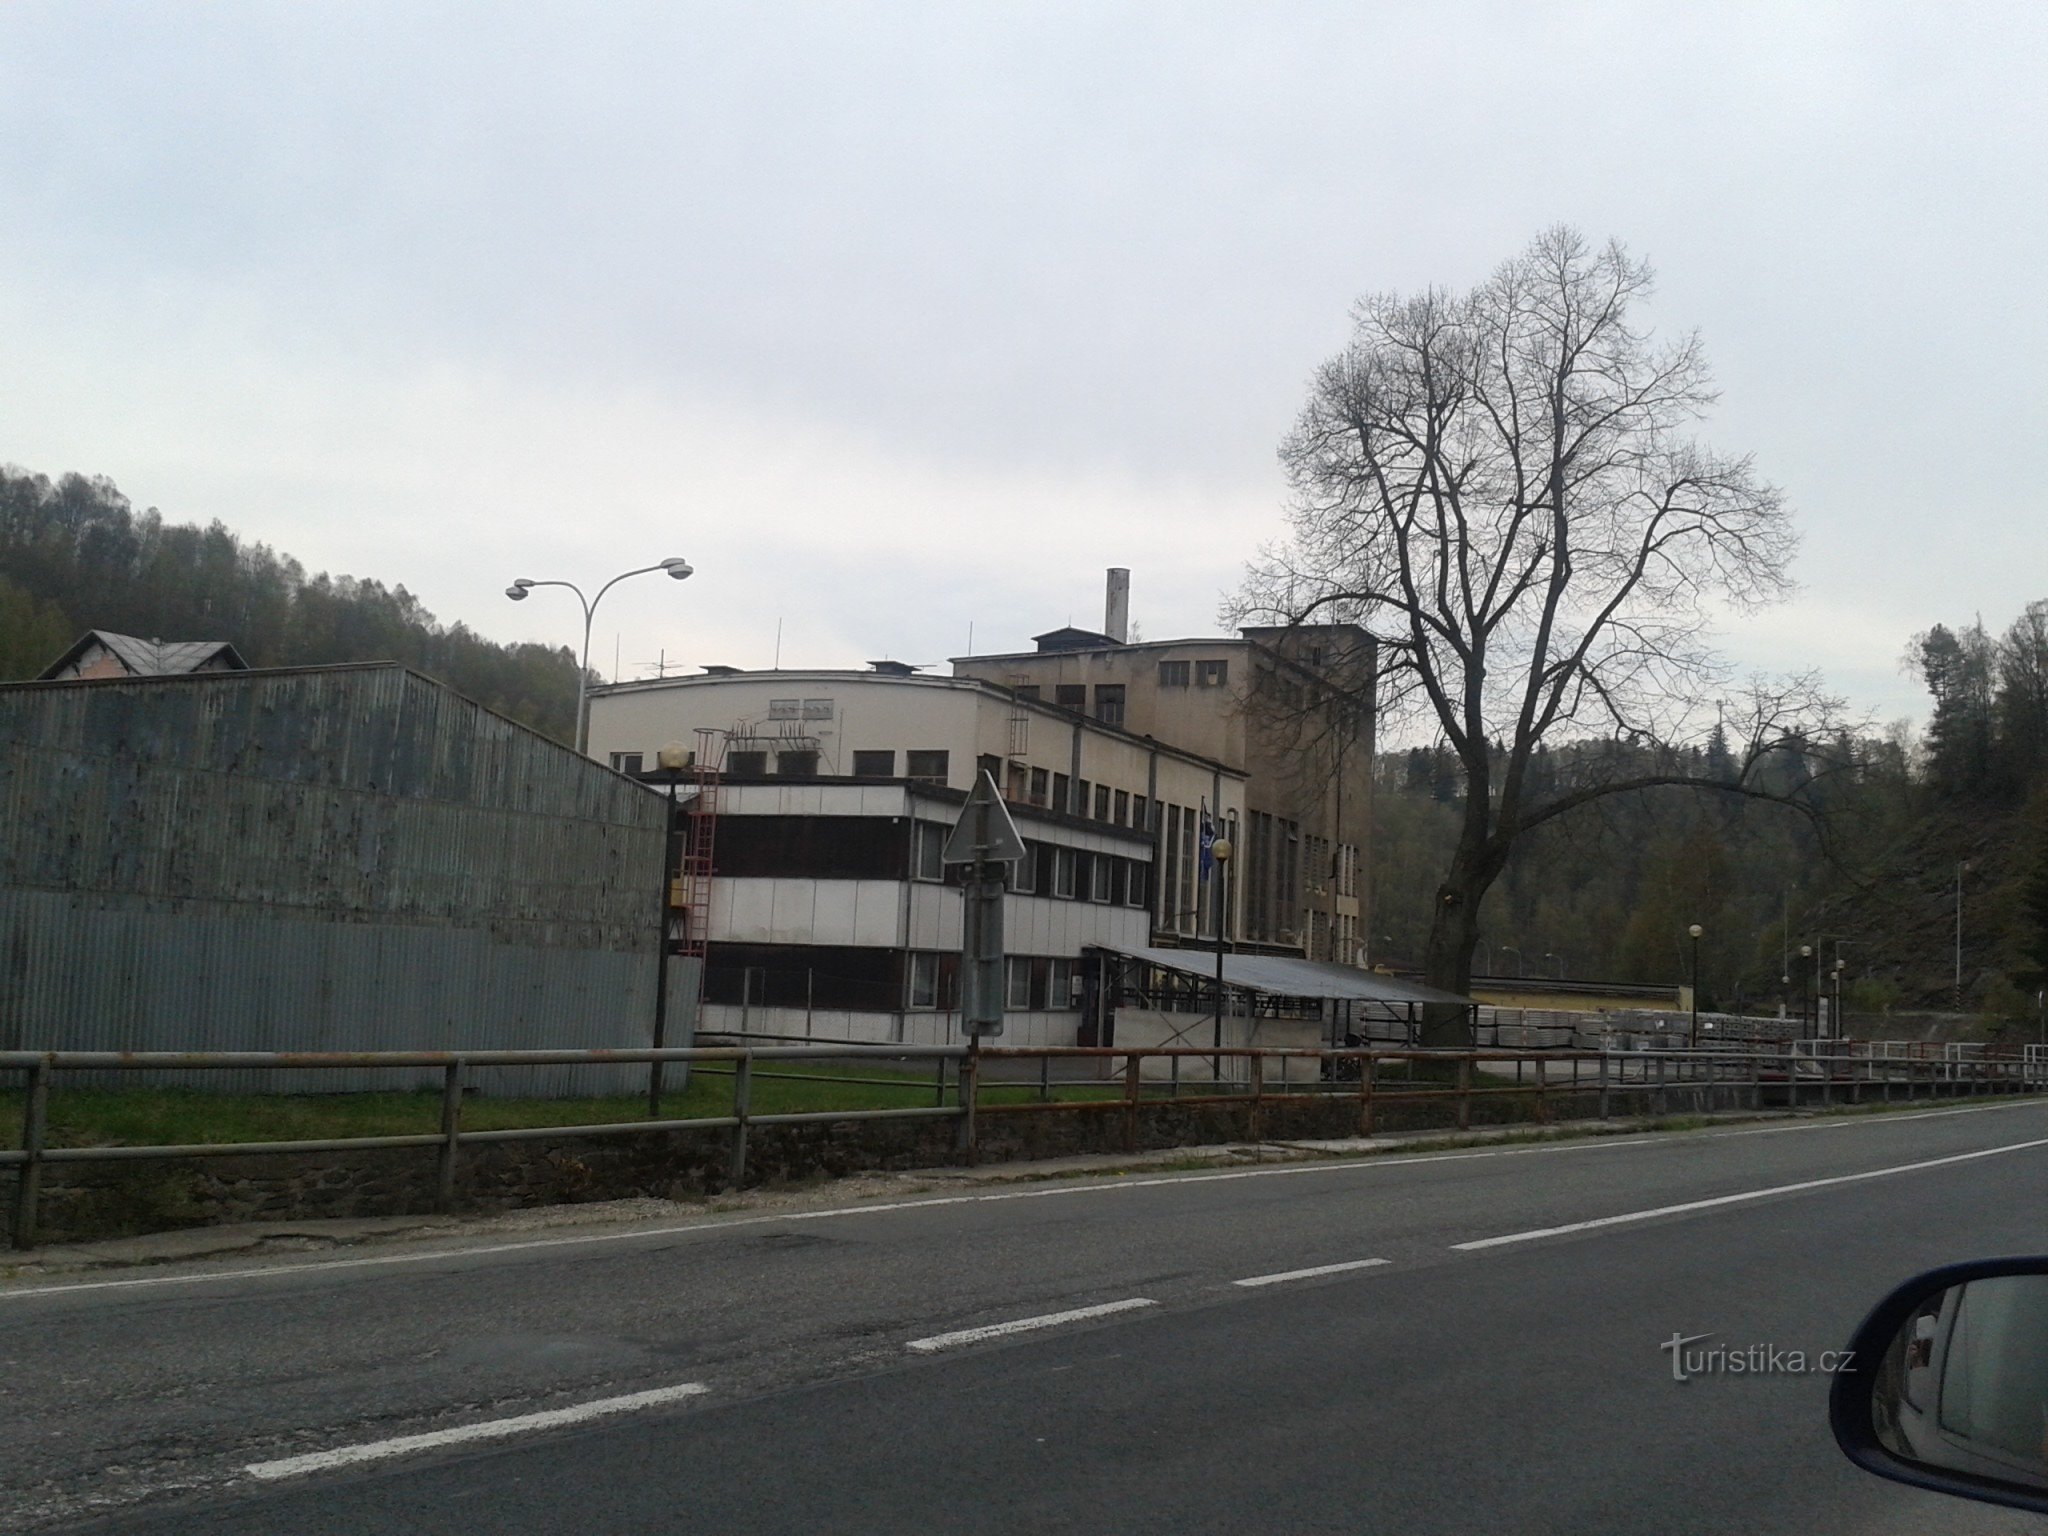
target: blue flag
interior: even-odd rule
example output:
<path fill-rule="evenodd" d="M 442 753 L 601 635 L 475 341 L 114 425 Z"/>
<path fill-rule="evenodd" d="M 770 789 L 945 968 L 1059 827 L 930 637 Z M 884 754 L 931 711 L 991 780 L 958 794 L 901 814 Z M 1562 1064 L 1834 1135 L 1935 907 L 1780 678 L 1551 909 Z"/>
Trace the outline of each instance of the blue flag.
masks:
<path fill-rule="evenodd" d="M 1214 862 L 1213 847 L 1216 836 L 1216 829 L 1205 802 L 1201 805 L 1199 874 L 1200 880 L 1206 882 L 1210 877 Z"/>

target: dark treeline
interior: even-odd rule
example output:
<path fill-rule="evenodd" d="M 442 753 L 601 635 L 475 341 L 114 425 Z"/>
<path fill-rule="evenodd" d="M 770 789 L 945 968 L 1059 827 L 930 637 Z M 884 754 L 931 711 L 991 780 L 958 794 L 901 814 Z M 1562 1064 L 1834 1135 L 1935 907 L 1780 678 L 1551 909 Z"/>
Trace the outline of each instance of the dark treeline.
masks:
<path fill-rule="evenodd" d="M 492 643 L 460 624 L 442 625 L 406 589 L 363 578 L 307 574 L 298 562 L 260 543 L 245 542 L 221 524 L 166 523 L 154 508 L 138 512 L 108 479 L 68 475 L 58 481 L 0 466 L 0 679 L 31 678 L 88 628 L 169 640 L 229 640 L 252 666 L 289 666 L 384 660 L 399 661 L 437 678 L 489 707 L 565 741 L 572 736 L 576 680 L 574 656 L 567 648 Z"/>
<path fill-rule="evenodd" d="M 1813 958 L 1800 963 L 1801 944 L 1815 948 L 1824 973 L 1840 957 L 1852 1014 L 1894 1008 L 1967 1008 L 2039 1022 L 2038 995 L 2048 984 L 2048 602 L 2030 604 L 2005 633 L 1941 626 L 1913 639 L 1907 662 L 1928 687 L 1932 714 L 1917 745 L 1901 731 L 1834 743 L 1814 761 L 1855 766 L 1818 769 L 1795 796 L 1807 812 L 1713 791 L 1653 790 L 1620 797 L 1529 834 L 1484 908 L 1477 972 L 1669 983 L 1686 980 L 1692 964 L 1689 925 L 1700 924 L 1701 993 L 1715 1006 L 1771 1012 L 1783 995 L 1796 1010 L 1811 983 Z M 1424 748 L 1386 753 L 1377 765 L 1373 954 L 1397 963 L 1414 959 L 1427 926 L 1430 882 L 1456 838 L 1458 782 L 1444 753 Z M 1548 753 L 1543 771 L 1572 776 L 1589 756 L 1608 761 L 1636 750 L 1614 742 L 1583 742 Z M 1679 757 L 1684 771 L 1732 775 L 1726 744 L 1718 737 Z M 1958 883 L 1964 912 L 1961 988 L 1957 988 L 1954 940 Z M 1796 776 L 1804 771 L 1796 755 L 1773 771 Z"/>

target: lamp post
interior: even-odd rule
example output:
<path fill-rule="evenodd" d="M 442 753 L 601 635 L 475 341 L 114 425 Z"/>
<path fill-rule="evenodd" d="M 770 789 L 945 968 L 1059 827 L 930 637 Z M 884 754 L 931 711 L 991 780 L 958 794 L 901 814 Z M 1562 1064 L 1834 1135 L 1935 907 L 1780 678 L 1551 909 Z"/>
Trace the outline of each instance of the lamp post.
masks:
<path fill-rule="evenodd" d="M 677 858 L 677 783 L 689 756 L 686 747 L 672 741 L 658 749 L 657 761 L 667 780 L 668 802 L 664 827 L 653 1018 L 651 1037 L 654 1050 L 665 1049 L 666 1035 L 669 963 L 675 907 L 674 882 L 679 862 Z M 648 1110 L 650 1119 L 659 1118 L 666 1064 L 658 1059 L 650 1064 Z"/>
<path fill-rule="evenodd" d="M 1962 887 L 1963 877 L 1970 867 L 1968 859 L 1957 862 L 1954 892 L 1954 969 L 1953 982 L 1956 1009 L 1960 1012 L 1963 1002 L 1963 900 Z"/>
<path fill-rule="evenodd" d="M 1842 997 L 1845 963 L 1838 955 L 1832 966 L 1833 992 L 1833 999 L 1831 1011 L 1831 1028 L 1833 1036 L 1838 1039 L 1847 1037 L 1843 1025 Z"/>
<path fill-rule="evenodd" d="M 517 579 L 505 589 L 506 596 L 513 601 L 523 601 L 533 588 L 553 586 L 563 587 L 575 593 L 584 613 L 583 640 L 578 675 L 577 710 L 575 745 L 579 755 L 587 750 L 587 685 L 590 639 L 595 610 L 605 594 L 617 583 L 631 577 L 663 570 L 674 580 L 681 581 L 693 575 L 693 567 L 681 557 L 671 557 L 653 565 L 624 572 L 606 582 L 592 598 L 586 599 L 581 589 L 571 582 L 556 580 Z"/>
<path fill-rule="evenodd" d="M 1554 979 L 1564 980 L 1565 970 L 1565 958 L 1560 954 L 1546 951 L 1544 959 L 1556 961 L 1556 971 Z"/>
<path fill-rule="evenodd" d="M 1214 1047 L 1217 1053 L 1212 1063 L 1213 1079 L 1220 1083 L 1225 993 L 1224 968 L 1227 903 L 1227 869 L 1233 850 L 1229 837 L 1218 836 L 1212 839 L 1210 851 L 1215 867 L 1216 910 L 1215 915 L 1215 974 L 1216 996 L 1214 1026 Z"/>
<path fill-rule="evenodd" d="M 1699 980 L 1699 944 L 1704 930 L 1700 924 L 1694 922 L 1688 929 L 1691 945 L 1691 967 L 1689 1047 L 1697 1048 L 1699 1024 L 1698 988 Z"/>
<path fill-rule="evenodd" d="M 1513 952 L 1516 957 L 1514 974 L 1518 977 L 1525 975 L 1525 964 L 1519 946 L 1502 944 L 1497 947 L 1503 957 L 1509 952 Z"/>
<path fill-rule="evenodd" d="M 1814 956 L 1813 946 L 1809 944 L 1801 944 L 1799 951 L 1802 962 L 1800 969 L 1802 992 L 1801 1021 L 1801 1036 L 1806 1037 L 1808 1028 L 1809 1004 L 1806 994 L 1808 986 L 1808 970 L 1805 962 Z"/>

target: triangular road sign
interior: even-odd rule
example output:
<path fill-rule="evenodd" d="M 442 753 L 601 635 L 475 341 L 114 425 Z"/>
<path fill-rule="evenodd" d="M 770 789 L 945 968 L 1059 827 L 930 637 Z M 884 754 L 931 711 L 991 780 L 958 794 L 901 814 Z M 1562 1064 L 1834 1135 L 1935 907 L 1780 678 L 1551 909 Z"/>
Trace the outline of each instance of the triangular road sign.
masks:
<path fill-rule="evenodd" d="M 947 864 L 972 864 L 980 861 L 1013 863 L 1025 857 L 1025 845 L 989 772 L 983 770 L 944 846 L 941 859 Z"/>

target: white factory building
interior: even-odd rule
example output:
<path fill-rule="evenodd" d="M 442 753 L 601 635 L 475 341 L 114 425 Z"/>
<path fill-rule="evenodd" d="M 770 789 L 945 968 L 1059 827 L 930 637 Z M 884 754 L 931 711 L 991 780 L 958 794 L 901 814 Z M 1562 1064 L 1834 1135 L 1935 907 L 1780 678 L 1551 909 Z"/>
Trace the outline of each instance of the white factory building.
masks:
<path fill-rule="evenodd" d="M 1244 812 L 1244 770 L 974 678 L 924 676 L 893 662 L 858 671 L 742 671 L 724 668 L 595 689 L 590 703 L 589 752 L 624 772 L 654 777 L 660 748 L 678 742 L 695 758 L 677 792 L 692 803 L 691 836 L 709 849 L 708 878 L 690 885 L 691 923 L 708 950 L 702 1030 L 800 1038 L 941 1042 L 958 1038 L 957 984 L 961 902 L 938 852 L 973 783 L 986 770 L 1004 793 L 1031 856 L 1016 867 L 1005 914 L 1010 993 L 1006 1041 L 1072 1045 L 1092 1023 L 1088 952 L 1214 941 L 1216 887 L 1199 876 L 1199 820 L 1205 807 L 1232 836 Z"/>

